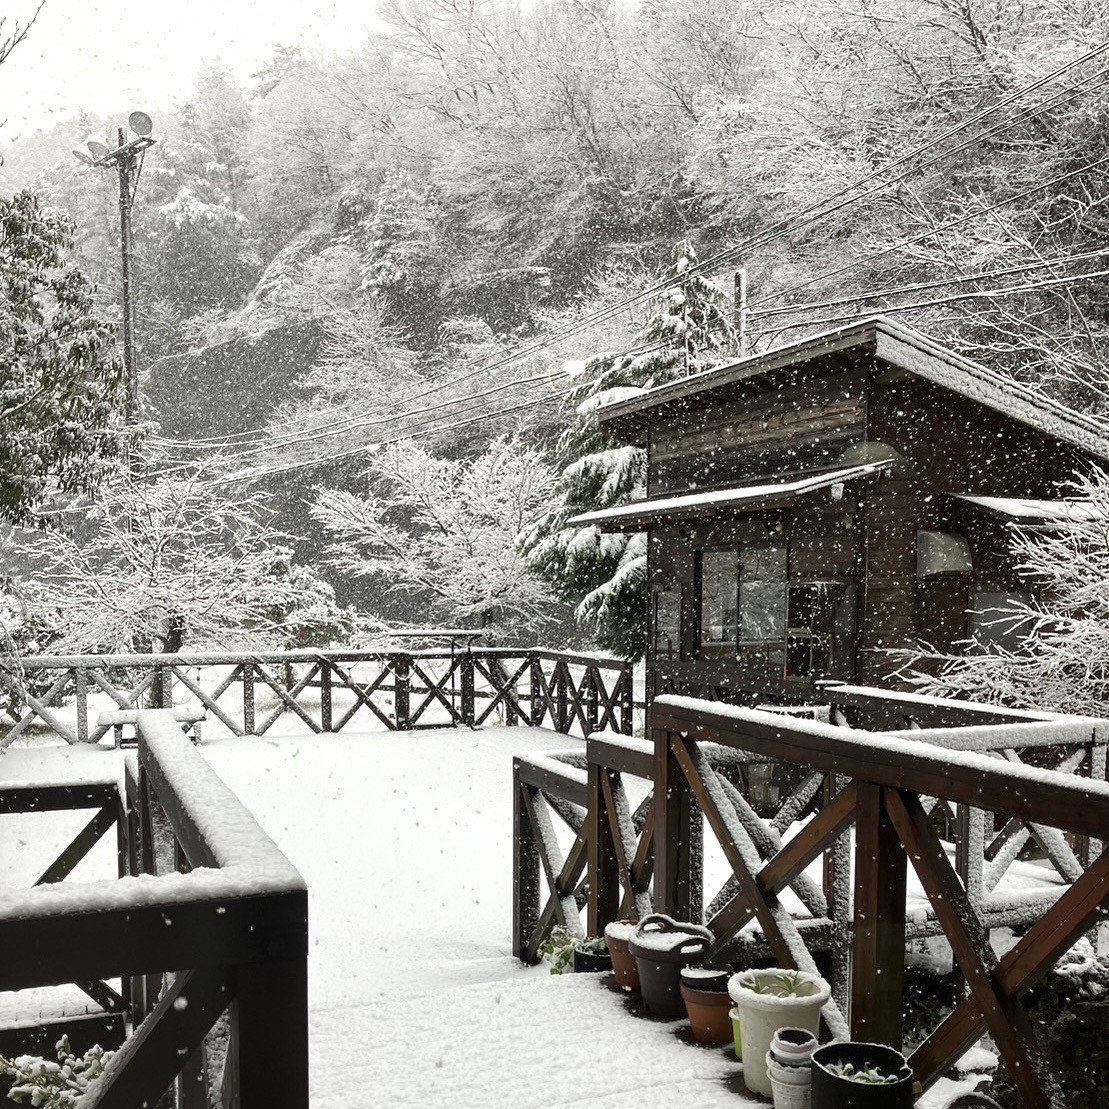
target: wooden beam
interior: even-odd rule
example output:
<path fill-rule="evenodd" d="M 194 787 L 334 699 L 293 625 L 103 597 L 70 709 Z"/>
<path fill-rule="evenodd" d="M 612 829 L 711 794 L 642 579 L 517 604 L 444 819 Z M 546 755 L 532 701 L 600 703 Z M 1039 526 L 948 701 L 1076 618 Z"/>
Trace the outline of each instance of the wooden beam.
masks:
<path fill-rule="evenodd" d="M 905 950 L 906 857 L 895 830 L 884 809 L 881 786 L 856 781 L 856 812 L 854 901 L 854 929 L 850 1007 L 851 1038 L 859 1041 L 881 1043 L 900 1049 L 902 1040 L 902 1004 Z"/>
<path fill-rule="evenodd" d="M 228 968 L 211 967 L 204 970 L 186 971 L 177 975 L 149 1016 L 123 1046 L 104 1077 L 81 1101 L 89 1109 L 133 1109 L 137 1106 L 154 1105 L 171 1084 L 191 1054 L 201 1043 L 214 1022 L 227 1007 L 234 996 L 235 974 Z M 297 1102 L 279 1097 L 270 1103 L 294 1107 Z M 307 1049 L 307 1029 L 303 1041 Z"/>
<path fill-rule="evenodd" d="M 655 749 L 654 790 L 654 909 L 681 920 L 689 920 L 692 909 L 690 893 L 691 839 L 691 792 L 672 750 L 670 733 L 656 727 L 653 731 Z"/>
<path fill-rule="evenodd" d="M 607 770 L 591 761 L 588 765 L 589 799 L 587 820 L 588 872 L 587 932 L 591 935 L 601 935 L 606 924 L 616 919 L 619 910 L 621 881 L 627 876 L 627 865 L 618 831 L 614 833 L 613 822 L 616 816 Z"/>
<path fill-rule="evenodd" d="M 119 810 L 118 794 L 110 802 L 100 809 L 46 870 L 33 885 L 37 886 L 56 883 L 64 880 L 88 853 L 108 830 L 116 824 Z"/>

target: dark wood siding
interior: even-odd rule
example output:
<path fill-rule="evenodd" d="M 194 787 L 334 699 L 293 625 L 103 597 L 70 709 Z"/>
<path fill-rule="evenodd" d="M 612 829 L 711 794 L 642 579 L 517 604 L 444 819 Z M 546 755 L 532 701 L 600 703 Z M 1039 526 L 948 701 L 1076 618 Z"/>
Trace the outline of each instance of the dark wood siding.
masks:
<path fill-rule="evenodd" d="M 824 379 L 807 380 L 781 389 L 695 408 L 672 417 L 651 428 L 648 478 L 650 495 L 696 488 L 727 487 L 755 478 L 825 468 L 835 465 L 847 446 L 862 442 L 865 432 L 865 374 L 861 369 Z"/>

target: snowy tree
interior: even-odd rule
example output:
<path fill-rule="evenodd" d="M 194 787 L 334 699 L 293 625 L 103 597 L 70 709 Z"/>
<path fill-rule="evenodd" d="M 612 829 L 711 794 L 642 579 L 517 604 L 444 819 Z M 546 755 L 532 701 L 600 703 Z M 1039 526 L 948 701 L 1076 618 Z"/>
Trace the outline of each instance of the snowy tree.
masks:
<path fill-rule="evenodd" d="M 123 367 L 115 351 L 113 327 L 95 311 L 92 285 L 67 258 L 74 229 L 66 216 L 40 206 L 34 194 L 25 190 L 10 200 L 0 200 L 0 517 L 22 524 L 34 520 L 34 509 L 55 491 L 70 493 L 95 489 L 103 474 L 126 450 L 129 434 L 121 418 L 128 398 Z"/>
<path fill-rule="evenodd" d="M 366 497 L 339 490 L 321 490 L 312 514 L 332 537 L 327 548 L 331 565 L 353 576 L 380 581 L 386 590 L 428 605 L 434 617 L 482 629 L 488 643 L 538 631 L 552 619 L 555 601 L 549 589 L 532 573 L 516 542 L 521 529 L 549 499 L 555 479 L 542 455 L 516 438 L 501 438 L 473 461 L 438 458 L 411 440 L 398 442 L 374 455 L 370 470 L 372 490 Z"/>
<path fill-rule="evenodd" d="M 634 446 L 614 444 L 600 428 L 595 413 L 599 406 L 707 368 L 719 361 L 734 338 L 722 291 L 696 271 L 697 257 L 690 243 L 678 242 L 657 311 L 633 339 L 631 352 L 597 354 L 587 361 L 581 382 L 570 394 L 576 409 L 571 423 L 560 436 L 558 454 L 563 467 L 553 506 L 525 532 L 524 543 L 534 568 L 566 598 L 578 601 L 578 619 L 594 626 L 599 645 L 624 657 L 639 658 L 645 649 L 646 536 L 604 533 L 595 527 L 568 528 L 565 521 L 577 514 L 616 506 L 644 493 L 646 452 Z"/>
<path fill-rule="evenodd" d="M 292 572 L 284 536 L 212 481 L 211 474 L 197 473 L 146 480 L 126 478 L 107 484 L 84 516 L 73 513 L 67 523 L 28 542 L 41 587 L 40 602 L 59 614 L 59 634 L 50 649 L 64 653 L 95 651 L 109 652 L 143 648 L 174 652 L 186 646 L 232 648 L 286 645 L 292 627 L 304 627 L 304 613 L 318 607 L 328 590 L 307 576 Z"/>
<path fill-rule="evenodd" d="M 969 641 L 966 655 L 941 655 L 926 648 L 911 652 L 899 675 L 929 693 L 964 697 L 1021 708 L 1036 708 L 1109 716 L 1109 475 L 1097 469 L 1077 477 L 1067 491 L 1068 515 L 1046 528 L 1015 529 L 1012 544 L 1019 571 L 1033 599 L 1010 598 L 1004 608 L 979 613 L 979 626 L 1007 629 L 1017 642 L 1009 647 L 995 641 L 987 646 Z"/>

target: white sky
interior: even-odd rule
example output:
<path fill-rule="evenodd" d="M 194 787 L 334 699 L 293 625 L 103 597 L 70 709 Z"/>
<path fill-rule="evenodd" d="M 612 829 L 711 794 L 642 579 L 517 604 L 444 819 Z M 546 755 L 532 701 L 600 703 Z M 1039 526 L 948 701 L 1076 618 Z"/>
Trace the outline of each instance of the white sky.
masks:
<path fill-rule="evenodd" d="M 373 18 L 373 0 L 105 0 L 48 0 L 26 39 L 0 68 L 0 121 L 8 120 L 0 135 L 0 147 L 78 110 L 126 112 L 141 107 L 153 113 L 186 94 L 203 62 L 220 61 L 244 79 L 271 57 L 274 45 L 300 45 L 309 53 L 354 47 Z M 0 0 L 0 16 L 7 20 L 0 37 L 7 37 L 14 23 L 25 24 L 33 14 L 38 0 Z"/>

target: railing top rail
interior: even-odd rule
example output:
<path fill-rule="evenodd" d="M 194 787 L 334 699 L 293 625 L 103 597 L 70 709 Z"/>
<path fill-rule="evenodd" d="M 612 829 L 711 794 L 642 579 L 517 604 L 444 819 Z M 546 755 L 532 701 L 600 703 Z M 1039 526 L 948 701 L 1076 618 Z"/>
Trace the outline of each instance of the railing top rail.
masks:
<path fill-rule="evenodd" d="M 0 921 L 63 916 L 78 913 L 115 912 L 306 890 L 303 878 L 193 746 L 167 710 L 150 710 L 139 714 L 139 759 L 158 783 L 159 797 L 181 842 L 202 846 L 209 858 L 188 874 L 142 875 L 77 884 L 59 883 L 23 889 L 0 890 Z"/>
<path fill-rule="evenodd" d="M 167 666 L 235 665 L 246 662 L 263 663 L 334 661 L 376 661 L 393 658 L 425 658 L 440 659 L 455 658 L 464 653 L 479 657 L 496 657 L 507 658 L 531 656 L 549 661 L 565 661 L 571 664 L 621 670 L 631 669 L 631 664 L 623 660 L 601 655 L 583 654 L 524 647 L 475 647 L 453 652 L 442 649 L 417 650 L 377 649 L 303 649 L 255 652 L 185 652 L 169 654 L 115 654 L 47 655 L 16 658 L 0 655 L 0 669 L 13 670 L 59 669 L 80 667 L 97 668 Z"/>
<path fill-rule="evenodd" d="M 951 749 L 970 751 L 989 751 L 1004 748 L 1018 749 L 1096 743 L 1103 745 L 1109 743 L 1109 722 L 1092 718 L 1058 716 L 1052 719 L 998 724 L 972 724 L 961 727 L 931 728 L 908 730 L 889 730 L 885 734 L 899 738 L 928 743 Z"/>
<path fill-rule="evenodd" d="M 881 708 L 922 717 L 939 717 L 948 722 L 961 717 L 969 724 L 995 723 L 999 725 L 1063 720 L 1070 721 L 1083 720 L 1109 728 L 1109 722 L 1095 717 L 1085 717 L 1044 711 L 983 704 L 959 699 L 867 686 L 859 686 L 830 680 L 817 682 L 820 695 L 832 704 L 868 708 Z"/>
<path fill-rule="evenodd" d="M 1011 764 L 981 753 L 955 750 L 879 732 L 870 732 L 691 698 L 667 695 L 654 700 L 652 729 L 685 734 L 693 738 L 740 748 L 874 784 L 913 791 L 1101 838 L 1109 827 L 1109 783 L 1043 769 Z"/>

